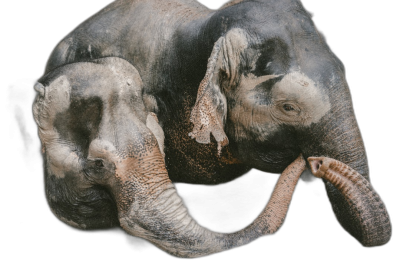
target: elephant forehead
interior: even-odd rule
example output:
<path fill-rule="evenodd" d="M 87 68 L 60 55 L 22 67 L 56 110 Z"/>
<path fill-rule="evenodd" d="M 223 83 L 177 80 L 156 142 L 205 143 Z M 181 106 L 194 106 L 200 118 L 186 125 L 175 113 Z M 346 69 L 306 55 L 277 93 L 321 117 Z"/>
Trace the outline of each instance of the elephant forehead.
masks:
<path fill-rule="evenodd" d="M 318 122 L 330 109 L 331 107 L 328 95 L 326 95 L 323 87 L 303 73 L 299 72 L 291 72 L 283 77 L 283 79 L 277 82 L 271 89 L 272 97 L 274 101 L 293 101 L 299 104 L 303 112 L 307 117 L 304 123 L 307 125 Z"/>
<path fill-rule="evenodd" d="M 278 81 L 273 89 L 273 92 L 280 93 L 283 95 L 287 95 L 291 94 L 296 95 L 298 99 L 303 95 L 317 95 L 320 90 L 315 82 L 305 74 L 298 72 L 291 72 L 285 75 L 280 81 Z"/>
<path fill-rule="evenodd" d="M 85 73 L 81 75 L 74 85 L 75 92 L 74 97 L 85 97 L 100 96 L 105 102 L 110 96 L 115 97 L 123 99 L 135 98 L 140 97 L 141 93 L 141 81 L 136 78 L 136 77 L 123 72 L 118 71 L 115 67 L 111 66 L 105 70 L 98 71 L 90 73 Z"/>
<path fill-rule="evenodd" d="M 142 83 L 141 79 L 139 75 L 135 73 L 124 71 L 120 69 L 113 65 L 109 66 L 108 66 L 112 73 L 114 77 L 113 81 L 114 83 L 114 87 L 117 91 L 119 95 L 123 97 L 126 96 L 131 95 L 129 96 L 139 97 L 141 94 Z"/>

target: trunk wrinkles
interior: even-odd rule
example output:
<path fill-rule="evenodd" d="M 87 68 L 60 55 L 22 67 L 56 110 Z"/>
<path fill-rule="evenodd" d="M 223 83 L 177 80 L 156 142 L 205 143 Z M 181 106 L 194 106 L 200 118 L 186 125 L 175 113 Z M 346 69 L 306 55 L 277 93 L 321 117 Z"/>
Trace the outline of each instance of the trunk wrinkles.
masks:
<path fill-rule="evenodd" d="M 244 229 L 235 233 L 225 234 L 213 232 L 197 224 L 188 212 L 182 200 L 178 195 L 172 183 L 166 183 L 160 188 L 156 194 L 149 194 L 150 187 L 139 185 L 140 189 L 128 190 L 124 189 L 122 194 L 129 193 L 134 195 L 122 197 L 134 199 L 128 208 L 120 209 L 120 223 L 124 230 L 133 235 L 146 239 L 170 254 L 181 257 L 196 257 L 203 256 L 246 244 L 263 235 L 275 233 L 284 221 L 297 181 L 305 168 L 305 161 L 300 155 L 281 175 L 268 204 L 254 222 Z M 152 165 L 163 170 L 156 173 L 162 176 L 167 175 L 164 165 Z M 126 180 L 137 180 L 136 176 Z M 145 184 L 152 184 L 148 180 Z M 141 172 L 135 170 L 136 174 Z"/>
<path fill-rule="evenodd" d="M 356 171 L 347 165 L 343 163 L 333 159 L 322 157 L 317 158 L 308 158 L 313 174 L 328 181 L 341 193 L 348 205 L 356 229 L 353 228 L 352 234 L 365 246 L 376 246 L 385 244 L 390 240 L 391 234 L 391 226 L 389 216 L 384 204 L 379 196 L 372 187 L 368 180 Z"/>

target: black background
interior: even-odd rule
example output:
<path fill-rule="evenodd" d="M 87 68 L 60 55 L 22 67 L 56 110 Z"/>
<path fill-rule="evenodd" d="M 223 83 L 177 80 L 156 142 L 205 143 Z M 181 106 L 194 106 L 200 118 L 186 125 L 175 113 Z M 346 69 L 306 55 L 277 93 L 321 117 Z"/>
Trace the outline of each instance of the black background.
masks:
<path fill-rule="evenodd" d="M 114 265 L 125 266 L 155 265 L 174 266 L 210 266 L 225 265 L 236 266 L 254 264 L 261 266 L 399 266 L 400 189 L 399 158 L 399 100 L 400 96 L 399 75 L 399 30 L 398 1 L 303 0 L 304 7 L 314 15 L 313 19 L 319 29 L 326 37 L 328 44 L 345 65 L 356 114 L 366 147 L 369 161 L 372 184 L 382 198 L 390 214 L 393 227 L 392 240 L 383 247 L 365 248 L 343 230 L 335 218 L 330 205 L 322 182 L 305 174 L 297 188 L 286 220 L 283 226 L 276 234 L 262 238 L 248 245 L 233 250 L 194 260 L 184 260 L 170 256 L 144 240 L 129 236 L 119 229 L 96 231 L 84 231 L 76 230 L 59 221 L 51 212 L 45 200 L 40 146 L 31 112 L 31 106 L 34 96 L 33 83 L 42 75 L 48 56 L 57 43 L 61 39 L 81 22 L 108 4 L 110 0 L 85 1 L 81 0 L 58 1 L 42 0 L 26 1 L 2 1 L 1 6 L 1 85 L 0 110 L 2 126 L 0 143 L 4 149 L 1 154 L 0 199 L 1 249 L 0 266 L 104 266 Z M 257 171 L 253 171 L 243 177 L 222 186 L 199 186 L 178 184 L 177 187 L 191 213 L 200 224 L 217 231 L 230 232 L 243 228 L 255 218 L 267 202 L 278 176 Z M 219 8 L 225 0 L 202 0 L 201 2 L 212 8 Z"/>

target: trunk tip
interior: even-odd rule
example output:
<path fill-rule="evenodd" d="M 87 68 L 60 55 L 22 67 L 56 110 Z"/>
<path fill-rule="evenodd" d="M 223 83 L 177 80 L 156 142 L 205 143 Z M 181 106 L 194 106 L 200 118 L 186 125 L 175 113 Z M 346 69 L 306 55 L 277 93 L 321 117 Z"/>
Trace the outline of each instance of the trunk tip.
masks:
<path fill-rule="evenodd" d="M 330 162 L 328 158 L 322 157 L 309 157 L 307 160 L 309 163 L 311 171 L 313 175 L 319 178 L 322 178 L 325 174 L 325 173 L 329 168 Z"/>

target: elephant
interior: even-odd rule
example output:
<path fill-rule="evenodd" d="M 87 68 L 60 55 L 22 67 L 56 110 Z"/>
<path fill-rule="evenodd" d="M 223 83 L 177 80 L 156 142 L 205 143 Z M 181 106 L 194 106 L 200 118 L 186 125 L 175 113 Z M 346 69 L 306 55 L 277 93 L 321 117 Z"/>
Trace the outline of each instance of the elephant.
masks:
<path fill-rule="evenodd" d="M 315 177 L 322 178 L 335 215 L 341 225 L 364 246 L 378 246 L 388 243 L 391 235 L 391 223 L 384 204 L 371 185 L 365 148 L 355 116 L 342 62 L 334 55 L 299 0 L 233 0 L 216 10 L 211 10 L 193 0 L 117 0 L 81 24 L 59 43 L 50 56 L 44 74 L 35 86 L 37 96 L 32 107 L 42 145 L 47 200 L 52 211 L 62 221 L 79 229 L 100 229 L 119 225 L 128 233 L 146 239 L 168 253 L 180 257 L 199 257 L 246 244 L 261 236 L 276 232 L 283 222 L 299 177 L 307 167 Z M 268 204 L 252 224 L 240 231 L 229 234 L 215 233 L 200 226 L 191 218 L 172 183 L 185 183 L 213 185 L 228 182 L 246 173 L 252 168 L 271 173 L 282 173 Z"/>

